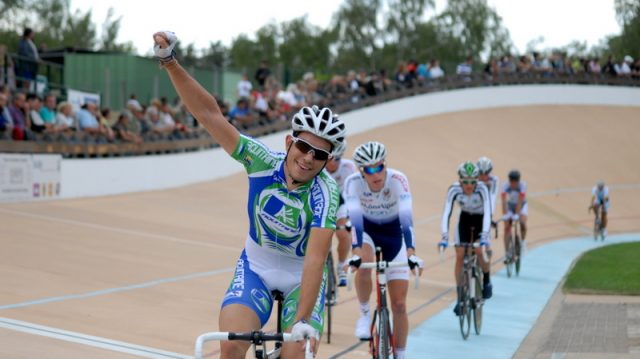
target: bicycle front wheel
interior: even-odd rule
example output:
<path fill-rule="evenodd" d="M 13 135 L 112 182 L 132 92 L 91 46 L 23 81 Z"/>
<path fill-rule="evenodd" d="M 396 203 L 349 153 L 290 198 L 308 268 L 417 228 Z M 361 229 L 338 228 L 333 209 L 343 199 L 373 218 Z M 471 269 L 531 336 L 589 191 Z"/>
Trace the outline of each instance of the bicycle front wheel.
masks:
<path fill-rule="evenodd" d="M 473 306 L 473 310 L 474 328 L 476 335 L 480 335 L 482 324 L 482 318 L 484 300 L 482 294 L 483 290 L 482 285 L 483 275 L 481 271 L 477 270 L 478 275 L 475 279 L 475 294 Z"/>
<path fill-rule="evenodd" d="M 462 337 L 466 340 L 470 333 L 470 325 L 471 317 L 470 298 L 469 275 L 468 271 L 464 271 L 462 275 L 461 287 L 459 295 L 459 306 L 460 310 L 459 321 L 460 329 Z"/>
<path fill-rule="evenodd" d="M 332 308 L 335 303 L 336 299 L 336 276 L 332 253 L 329 253 L 327 259 L 326 264 L 328 268 L 328 278 L 327 282 L 325 295 L 326 317 L 326 326 L 327 343 L 330 344 L 331 342 L 332 326 Z"/>
<path fill-rule="evenodd" d="M 377 359 L 385 359 L 389 358 L 391 351 L 391 330 L 389 316 L 387 309 L 383 308 L 384 309 L 379 310 L 378 317 L 378 323 L 377 336 L 375 339 L 377 342 L 375 353 Z"/>
<path fill-rule="evenodd" d="M 520 237 L 516 235 L 515 246 L 515 272 L 517 276 L 519 276 L 520 268 L 521 268 L 522 252 L 522 242 Z"/>

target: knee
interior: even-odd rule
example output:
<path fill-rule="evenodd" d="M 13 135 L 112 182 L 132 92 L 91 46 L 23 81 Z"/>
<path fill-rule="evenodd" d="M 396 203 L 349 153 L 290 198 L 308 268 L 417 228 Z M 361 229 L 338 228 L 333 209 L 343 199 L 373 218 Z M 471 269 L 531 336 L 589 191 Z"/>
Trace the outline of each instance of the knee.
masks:
<path fill-rule="evenodd" d="M 232 341 L 221 341 L 220 344 L 220 349 L 221 358 L 233 358 L 244 357 L 248 348 L 245 344 L 237 341 L 236 342 Z"/>
<path fill-rule="evenodd" d="M 402 315 L 406 314 L 407 309 L 406 308 L 406 301 L 403 297 L 402 299 L 392 301 L 391 306 L 392 311 L 394 315 L 395 316 Z"/>
<path fill-rule="evenodd" d="M 359 281 L 371 281 L 371 269 L 359 269 L 356 274 L 356 280 Z"/>

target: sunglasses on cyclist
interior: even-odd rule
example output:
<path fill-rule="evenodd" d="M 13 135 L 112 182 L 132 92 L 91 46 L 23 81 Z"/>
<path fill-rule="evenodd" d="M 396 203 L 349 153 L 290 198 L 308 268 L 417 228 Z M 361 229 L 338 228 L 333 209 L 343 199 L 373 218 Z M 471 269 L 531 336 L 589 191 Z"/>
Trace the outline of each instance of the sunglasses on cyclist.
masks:
<path fill-rule="evenodd" d="M 461 179 L 460 182 L 464 185 L 475 185 L 477 184 L 477 180 L 471 180 Z"/>
<path fill-rule="evenodd" d="M 381 172 L 384 168 L 385 167 L 384 163 L 380 164 L 381 165 L 370 167 L 372 166 L 367 167 L 363 167 L 363 171 L 365 174 L 372 175 Z"/>
<path fill-rule="evenodd" d="M 329 151 L 315 147 L 302 139 L 297 137 L 292 137 L 293 142 L 296 148 L 303 153 L 306 154 L 313 151 L 313 159 L 320 161 L 325 161 L 329 159 L 331 155 Z"/>

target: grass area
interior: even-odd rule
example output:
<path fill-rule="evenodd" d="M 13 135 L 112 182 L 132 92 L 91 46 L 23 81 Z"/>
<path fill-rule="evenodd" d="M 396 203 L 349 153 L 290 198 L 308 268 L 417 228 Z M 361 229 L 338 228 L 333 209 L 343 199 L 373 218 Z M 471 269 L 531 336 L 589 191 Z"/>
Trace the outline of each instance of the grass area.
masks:
<path fill-rule="evenodd" d="M 592 250 L 583 254 L 569 274 L 564 285 L 564 291 L 568 293 L 585 294 L 630 295 L 640 295 L 640 243 L 624 243 L 611 245 Z"/>

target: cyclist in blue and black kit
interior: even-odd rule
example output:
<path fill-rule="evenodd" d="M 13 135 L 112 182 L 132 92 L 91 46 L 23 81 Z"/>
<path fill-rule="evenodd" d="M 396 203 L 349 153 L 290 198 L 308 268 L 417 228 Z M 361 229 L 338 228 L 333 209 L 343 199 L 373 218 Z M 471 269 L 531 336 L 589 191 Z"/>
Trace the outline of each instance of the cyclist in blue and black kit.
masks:
<path fill-rule="evenodd" d="M 297 338 L 311 338 L 313 349 L 317 350 L 319 335 L 322 331 L 324 303 L 325 264 L 335 227 L 339 196 L 338 185 L 323 169 L 331 158 L 332 151 L 341 145 L 345 137 L 345 126 L 329 108 L 303 107 L 292 119 L 293 134 L 285 136 L 285 153 L 273 152 L 256 140 L 241 134 L 225 119 L 212 96 L 193 79 L 175 60 L 173 51 L 177 38 L 171 31 L 154 34 L 156 56 L 167 71 L 174 86 L 187 108 L 228 154 L 243 165 L 249 177 L 249 197 L 248 201 L 249 229 L 244 248 L 236 265 L 236 271 L 222 303 L 219 320 L 219 330 L 234 332 L 248 332 L 261 329 L 267 322 L 273 306 L 272 292 L 276 290 L 284 294 L 282 325 L 285 331 L 290 332 Z M 221 358 L 244 358 L 250 343 L 238 341 L 221 342 Z M 303 346 L 284 343 L 282 358 L 303 357 Z"/>
<path fill-rule="evenodd" d="M 371 262 L 375 260 L 374 251 L 377 246 L 382 248 L 383 260 L 391 262 L 403 262 L 422 270 L 422 260 L 416 256 L 412 216 L 412 200 L 407 177 L 399 171 L 386 167 L 386 147 L 381 143 L 372 141 L 361 145 L 354 152 L 353 159 L 361 171 L 348 177 L 344 186 L 344 195 L 349 215 L 355 233 L 352 245 L 353 256 L 348 263 L 356 268 L 362 262 Z M 408 288 L 409 270 L 406 266 L 387 269 L 388 288 L 393 316 L 393 332 L 395 336 L 395 358 L 404 359 L 408 329 L 408 318 L 406 308 L 406 300 Z M 369 338 L 371 322 L 369 300 L 372 289 L 371 269 L 357 271 L 355 283 L 361 314 L 356 326 L 355 335 L 361 339 Z"/>

